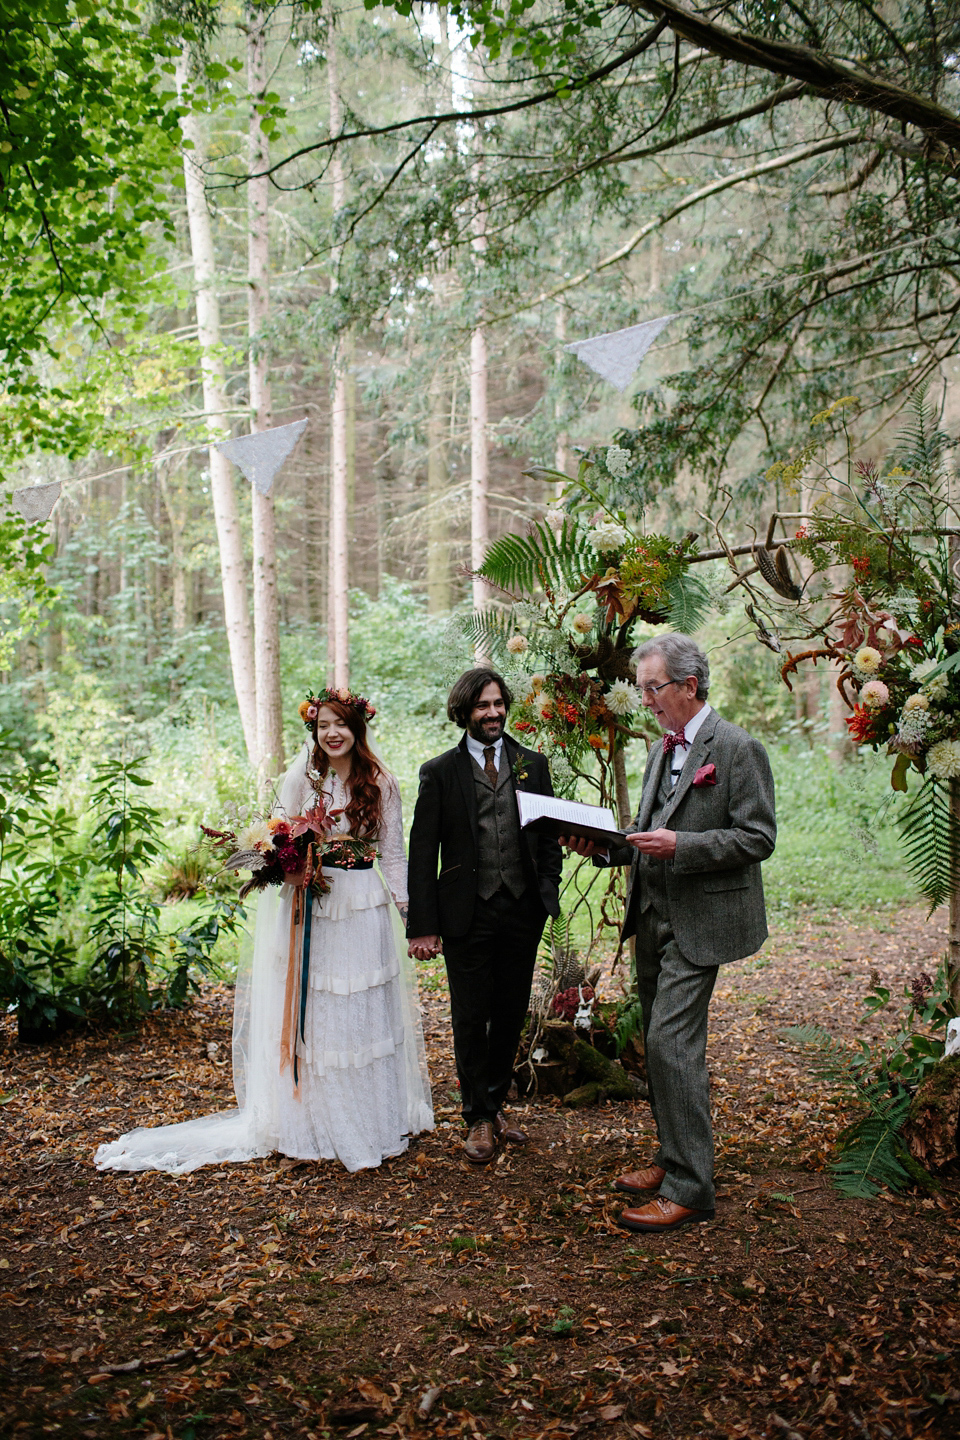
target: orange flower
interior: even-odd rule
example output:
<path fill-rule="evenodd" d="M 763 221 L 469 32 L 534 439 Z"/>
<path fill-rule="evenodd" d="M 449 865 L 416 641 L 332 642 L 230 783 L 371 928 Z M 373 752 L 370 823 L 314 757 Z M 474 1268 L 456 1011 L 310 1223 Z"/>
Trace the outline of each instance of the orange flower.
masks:
<path fill-rule="evenodd" d="M 597 734 L 588 736 L 588 743 L 591 748 L 598 751 L 606 748 L 606 742 L 604 738 Z"/>

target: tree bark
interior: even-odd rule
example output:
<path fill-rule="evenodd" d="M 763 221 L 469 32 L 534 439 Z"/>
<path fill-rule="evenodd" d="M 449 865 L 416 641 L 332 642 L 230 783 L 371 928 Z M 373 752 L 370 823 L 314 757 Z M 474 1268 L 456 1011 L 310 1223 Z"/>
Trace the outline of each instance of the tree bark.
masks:
<path fill-rule="evenodd" d="M 255 767 L 259 761 L 253 640 L 247 598 L 243 544 L 235 484 L 230 461 L 216 449 L 213 442 L 229 434 L 224 364 L 220 352 L 220 313 L 213 239 L 203 180 L 204 138 L 198 117 L 191 112 L 181 117 L 180 124 L 185 144 L 183 159 L 187 212 L 196 295 L 196 308 L 206 429 L 209 438 L 208 463 L 219 554 L 224 616 L 234 686 L 249 763 Z M 184 43 L 178 58 L 176 79 L 178 95 L 183 96 L 189 81 L 189 47 Z"/>
<path fill-rule="evenodd" d="M 331 440 L 329 550 L 328 655 L 332 684 L 336 687 L 349 687 L 349 497 L 347 345 L 341 336 L 333 354 L 333 389 L 331 411 Z M 331 136 L 338 134 L 342 127 L 342 111 L 339 88 L 336 42 L 335 15 L 330 13 L 327 23 L 327 56 Z M 346 203 L 346 186 L 340 150 L 335 148 L 331 162 L 333 225 L 336 230 L 337 218 Z M 335 243 L 332 250 L 331 291 L 336 289 L 341 247 Z"/>
<path fill-rule="evenodd" d="M 554 410 L 557 429 L 555 447 L 554 468 L 562 474 L 568 475 L 571 458 L 568 432 L 566 426 L 566 413 L 567 407 L 565 389 L 564 372 L 566 333 L 566 310 L 564 304 L 560 302 L 555 313 L 556 365 L 556 389 Z M 562 482 L 556 482 L 553 499 L 557 500 L 561 499 L 563 487 Z"/>
<path fill-rule="evenodd" d="M 251 177 L 248 184 L 248 319 L 251 434 L 269 429 L 273 421 L 269 374 L 269 358 L 263 334 L 269 315 L 269 179 L 260 173 L 269 165 L 269 147 L 255 103 L 266 92 L 265 13 L 253 7 L 248 12 L 247 47 L 247 79 L 250 98 L 249 153 Z M 283 764 L 283 723 L 280 681 L 280 652 L 273 497 L 252 489 L 254 626 L 259 770 L 262 781 L 277 776 Z"/>
<path fill-rule="evenodd" d="M 471 567 L 473 574 L 472 596 L 474 609 L 484 608 L 490 597 L 489 586 L 475 574 L 483 562 L 489 543 L 489 528 L 487 406 L 488 394 L 487 334 L 481 300 L 471 339 L 470 374 L 471 496 Z M 487 216 L 479 191 L 482 173 L 481 132 L 478 126 L 474 131 L 478 157 L 474 166 L 474 182 L 478 197 L 472 223 L 475 279 L 479 282 L 482 275 L 487 244 Z M 481 86 L 482 71 L 478 51 L 474 51 L 474 97 Z M 477 662 L 489 663 L 489 655 L 481 644 L 475 651 Z"/>

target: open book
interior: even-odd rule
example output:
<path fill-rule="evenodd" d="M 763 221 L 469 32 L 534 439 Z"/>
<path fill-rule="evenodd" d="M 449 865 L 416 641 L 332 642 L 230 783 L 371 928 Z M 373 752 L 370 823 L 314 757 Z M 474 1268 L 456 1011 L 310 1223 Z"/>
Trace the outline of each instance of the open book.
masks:
<path fill-rule="evenodd" d="M 622 844 L 628 832 L 617 827 L 613 812 L 609 809 L 518 790 L 517 795 L 521 828 L 534 830 L 554 836 L 577 836 L 608 845 Z"/>

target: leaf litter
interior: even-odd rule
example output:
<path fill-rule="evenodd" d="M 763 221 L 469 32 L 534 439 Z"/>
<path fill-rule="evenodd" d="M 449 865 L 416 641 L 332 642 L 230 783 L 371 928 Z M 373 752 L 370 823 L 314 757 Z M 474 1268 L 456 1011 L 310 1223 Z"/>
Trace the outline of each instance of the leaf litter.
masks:
<path fill-rule="evenodd" d="M 824 1167 L 848 1112 L 779 1038 L 782 1027 L 815 1019 L 842 1038 L 882 1036 L 882 1016 L 861 1028 L 861 999 L 875 970 L 895 993 L 943 944 L 943 925 L 906 909 L 872 930 L 832 914 L 775 934 L 760 958 L 722 970 L 711 1012 L 710 1059 L 718 1156 L 717 1221 L 656 1239 L 621 1232 L 614 1177 L 649 1156 L 654 1128 L 644 1101 L 567 1111 L 552 1097 L 513 1107 L 534 1141 L 479 1172 L 463 1164 L 443 976 L 429 971 L 422 991 L 438 1127 L 380 1170 L 349 1175 L 336 1166 L 281 1159 L 205 1169 L 188 1176 L 98 1174 L 91 1161 L 98 1143 L 138 1124 L 166 1123 L 231 1105 L 229 988 L 208 987 L 191 1010 L 153 1015 L 137 1036 L 78 1034 L 49 1047 L 18 1046 L 13 1020 L 0 1021 L 4 1246 L 0 1258 L 5 1435 L 140 1436 L 148 1440 L 435 1435 L 541 1440 L 566 1437 L 821 1437 L 955 1436 L 960 1430 L 958 1251 L 960 1184 L 947 1177 L 940 1195 L 844 1200 L 831 1189 Z"/>

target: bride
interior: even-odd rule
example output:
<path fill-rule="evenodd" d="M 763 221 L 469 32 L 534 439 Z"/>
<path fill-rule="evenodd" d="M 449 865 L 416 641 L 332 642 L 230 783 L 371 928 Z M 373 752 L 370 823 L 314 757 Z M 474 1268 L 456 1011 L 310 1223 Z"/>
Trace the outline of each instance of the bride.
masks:
<path fill-rule="evenodd" d="M 407 1149 L 409 1136 L 434 1127 L 414 973 L 406 960 L 401 919 L 406 916 L 407 894 L 400 797 L 396 780 L 380 765 L 367 740 L 367 721 L 375 713 L 364 697 L 326 688 L 299 707 L 311 738 L 281 781 L 278 812 L 282 817 L 302 814 L 320 798 L 336 822 L 330 838 L 348 834 L 375 842 L 380 873 L 369 860 L 323 858 L 323 877 L 331 889 L 314 899 L 303 874 L 259 894 L 252 962 L 242 966 L 237 978 L 233 1044 L 234 1086 L 239 1108 L 172 1125 L 137 1129 L 99 1148 L 94 1161 L 99 1169 L 185 1173 L 205 1164 L 243 1161 L 277 1152 L 301 1159 L 337 1159 L 350 1171 L 373 1167 Z"/>

